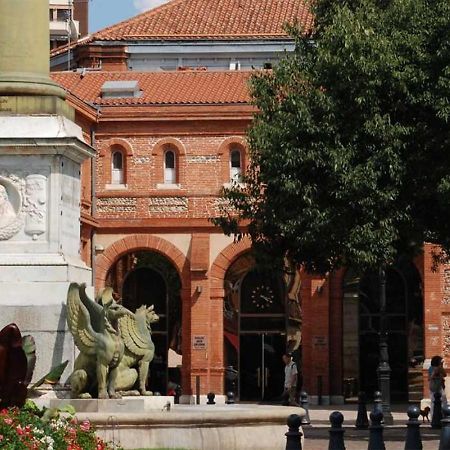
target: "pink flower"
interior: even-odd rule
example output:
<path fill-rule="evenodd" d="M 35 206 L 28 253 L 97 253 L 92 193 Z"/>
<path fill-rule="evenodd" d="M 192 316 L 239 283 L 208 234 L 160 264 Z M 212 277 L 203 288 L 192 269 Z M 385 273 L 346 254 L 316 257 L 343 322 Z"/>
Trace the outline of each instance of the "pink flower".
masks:
<path fill-rule="evenodd" d="M 2 441 L 4 437 L 2 437 L 4 436 L 0 434 L 0 443 Z"/>
<path fill-rule="evenodd" d="M 14 421 L 10 418 L 8 417 L 4 419 L 4 421 L 7 425 L 11 425 L 13 422 Z"/>
<path fill-rule="evenodd" d="M 88 432 L 90 429 L 90 423 L 87 419 L 80 424 L 80 427 L 81 431 L 86 432 Z"/>

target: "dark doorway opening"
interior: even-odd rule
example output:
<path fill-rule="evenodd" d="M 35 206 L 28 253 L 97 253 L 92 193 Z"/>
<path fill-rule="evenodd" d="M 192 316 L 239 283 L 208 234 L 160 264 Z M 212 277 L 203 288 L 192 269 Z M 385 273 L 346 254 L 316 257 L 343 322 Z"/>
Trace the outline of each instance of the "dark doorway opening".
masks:
<path fill-rule="evenodd" d="M 165 395 L 170 390 L 181 383 L 181 366 L 182 362 L 181 347 L 181 302 L 180 295 L 181 283 L 177 271 L 170 261 L 161 254 L 151 251 L 142 251 L 124 255 L 114 266 L 108 275 L 107 282 L 121 295 L 124 306 L 134 312 L 138 308 L 143 305 L 149 306 L 154 304 L 154 309 L 161 319 L 152 325 L 152 339 L 155 345 L 155 355 L 150 367 L 148 385 L 149 390 Z"/>
<path fill-rule="evenodd" d="M 402 260 L 386 270 L 386 308 L 389 354 L 389 362 L 391 369 L 391 401 L 420 401 L 423 390 L 422 366 L 424 358 L 423 305 L 421 281 L 418 271 L 411 262 Z M 344 381 L 347 397 L 355 396 L 358 390 L 365 391 L 370 398 L 378 388 L 377 368 L 379 361 L 379 332 L 381 319 L 379 301 L 379 279 L 377 273 L 367 273 L 359 278 L 353 271 L 349 270 L 344 285 Z"/>

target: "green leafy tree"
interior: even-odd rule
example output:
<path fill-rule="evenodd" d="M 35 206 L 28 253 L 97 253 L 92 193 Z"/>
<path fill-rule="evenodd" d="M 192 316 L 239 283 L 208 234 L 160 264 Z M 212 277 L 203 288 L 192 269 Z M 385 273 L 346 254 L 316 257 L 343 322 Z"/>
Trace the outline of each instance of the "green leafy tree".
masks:
<path fill-rule="evenodd" d="M 427 242 L 439 244 L 446 252 L 450 250 L 450 147 L 449 131 L 450 95 L 450 2 L 446 0 L 357 0 L 347 1 L 315 0 L 316 23 L 312 32 L 290 28 L 296 40 L 295 52 L 286 56 L 274 70 L 256 74 L 251 81 L 251 91 L 258 110 L 249 133 L 250 164 L 242 186 L 236 185 L 224 193 L 228 204 L 215 221 L 229 234 L 249 233 L 258 255 L 269 255 L 271 264 L 282 261 L 285 256 L 310 271 L 323 273 L 344 265 L 366 270 L 390 264 L 401 254 L 415 254 Z"/>

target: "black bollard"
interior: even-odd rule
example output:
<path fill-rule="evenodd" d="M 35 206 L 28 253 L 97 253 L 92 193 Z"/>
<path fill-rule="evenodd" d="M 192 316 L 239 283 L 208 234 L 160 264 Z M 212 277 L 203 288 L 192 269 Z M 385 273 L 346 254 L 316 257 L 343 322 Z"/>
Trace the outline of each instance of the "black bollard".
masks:
<path fill-rule="evenodd" d="M 207 394 L 207 399 L 208 399 L 207 403 L 208 405 L 212 405 L 216 404 L 215 399 L 215 394 L 212 392 L 211 392 Z"/>
<path fill-rule="evenodd" d="M 234 394 L 232 391 L 228 391 L 226 395 L 227 397 L 226 404 L 233 404 L 235 403 L 235 399 Z"/>
<path fill-rule="evenodd" d="M 442 420 L 442 428 L 440 442 L 439 450 L 450 450 L 450 405 L 446 404 L 442 409 L 442 412 L 444 417 Z"/>
<path fill-rule="evenodd" d="M 442 422 L 442 406 L 441 399 L 442 395 L 440 392 L 436 392 L 435 394 L 434 392 L 434 405 L 432 415 L 431 428 L 438 429 L 442 428 L 441 420 Z"/>
<path fill-rule="evenodd" d="M 175 393 L 174 402 L 175 404 L 179 404 L 181 395 L 182 395 L 182 390 L 180 385 L 177 385 L 175 389 Z"/>
<path fill-rule="evenodd" d="M 377 410 L 370 413 L 371 424 L 369 428 L 369 437 L 368 450 L 385 450 L 385 446 L 383 436 L 383 427 L 381 423 L 383 419 L 383 412 Z"/>
<path fill-rule="evenodd" d="M 405 450 L 423 450 L 422 442 L 421 438 L 420 429 L 420 423 L 418 419 L 420 415 L 420 408 L 415 405 L 410 405 L 407 411 L 407 414 L 409 419 L 407 423 L 407 431 L 405 445 Z"/>
<path fill-rule="evenodd" d="M 333 411 L 335 412 L 331 413 L 329 419 L 331 424 L 331 428 L 329 432 L 330 437 L 328 450 L 345 450 L 344 437 L 345 430 L 342 428 L 343 420 L 344 422 L 344 417 L 342 413 L 338 411 Z"/>
<path fill-rule="evenodd" d="M 309 407 L 308 394 L 304 391 L 303 390 L 300 394 L 300 406 L 305 410 L 305 414 L 302 418 L 301 423 L 302 426 L 306 425 L 310 425 L 311 423 L 309 415 Z"/>
<path fill-rule="evenodd" d="M 376 391 L 375 393 L 374 391 L 374 397 L 373 412 L 378 411 L 383 412 L 382 405 L 382 394 L 380 391 Z"/>
<path fill-rule="evenodd" d="M 299 429 L 301 424 L 301 417 L 296 414 L 291 414 L 287 420 L 287 424 L 289 429 L 287 433 L 285 433 L 286 439 L 286 445 L 285 450 L 302 450 L 302 446 L 301 441 L 302 434 Z"/>
<path fill-rule="evenodd" d="M 365 392 L 360 391 L 358 395 L 358 411 L 355 426 L 358 429 L 367 429 L 369 425 L 366 402 L 366 397 Z"/>

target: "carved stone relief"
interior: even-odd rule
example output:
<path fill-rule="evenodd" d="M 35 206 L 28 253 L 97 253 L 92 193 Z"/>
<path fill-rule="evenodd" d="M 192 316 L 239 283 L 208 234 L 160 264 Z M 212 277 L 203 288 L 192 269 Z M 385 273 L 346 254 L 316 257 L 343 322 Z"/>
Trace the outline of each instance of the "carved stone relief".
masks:
<path fill-rule="evenodd" d="M 443 337 L 442 335 L 443 355 L 449 357 L 450 355 L 450 314 L 443 314 L 442 317 L 442 329 Z"/>
<path fill-rule="evenodd" d="M 101 213 L 107 213 L 130 212 L 135 212 L 137 205 L 137 199 L 132 197 L 109 197 L 107 198 L 99 198 L 97 201 L 97 211 Z"/>
<path fill-rule="evenodd" d="M 25 222 L 25 231 L 27 234 L 32 236 L 33 240 L 37 240 L 38 236 L 46 232 L 47 224 L 47 180 L 45 176 L 36 174 L 27 176 L 25 182 L 25 191 L 26 195 L 24 201 L 24 209 L 26 217 Z"/>
<path fill-rule="evenodd" d="M 151 157 L 147 156 L 134 156 L 133 159 L 134 164 L 138 165 L 139 164 L 147 164 L 151 162 Z"/>
<path fill-rule="evenodd" d="M 445 269 L 443 273 L 443 291 L 442 304 L 446 305 L 450 305 L 450 269 Z"/>
<path fill-rule="evenodd" d="M 185 197 L 154 197 L 149 199 L 149 213 L 173 213 L 188 212 L 188 199 Z"/>
<path fill-rule="evenodd" d="M 24 186 L 24 180 L 14 174 L 8 175 L 3 173 L 0 176 L 0 241 L 10 239 L 15 235 L 23 228 L 24 220 L 22 208 L 22 202 Z"/>
<path fill-rule="evenodd" d="M 215 155 L 191 155 L 186 158 L 187 163 L 204 163 L 202 164 L 209 163 L 215 163 L 219 161 L 220 160 L 219 156 Z"/>

